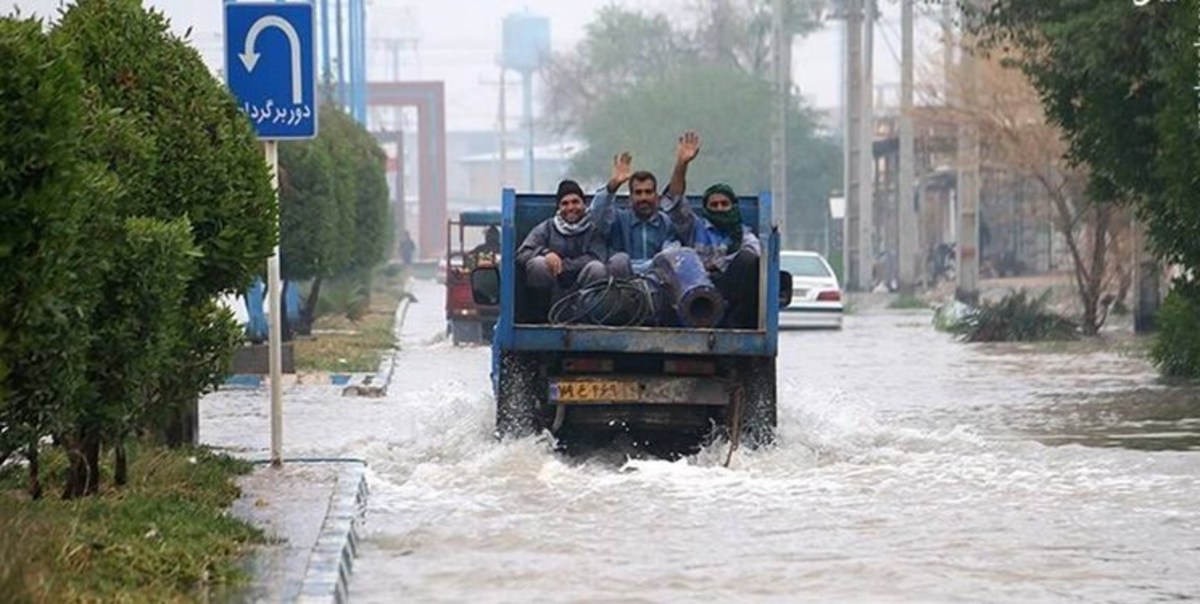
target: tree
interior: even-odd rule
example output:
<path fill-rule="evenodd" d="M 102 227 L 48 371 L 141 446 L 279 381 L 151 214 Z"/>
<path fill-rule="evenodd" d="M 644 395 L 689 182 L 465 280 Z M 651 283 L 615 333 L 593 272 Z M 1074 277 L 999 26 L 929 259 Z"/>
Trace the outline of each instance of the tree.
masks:
<path fill-rule="evenodd" d="M 581 177 L 602 180 L 607 173 L 613 153 L 626 149 L 633 154 L 637 167 L 651 170 L 666 182 L 673 158 L 671 154 L 675 139 L 686 129 L 701 132 L 705 149 L 689 170 L 693 190 L 718 181 L 726 182 L 741 193 L 754 194 L 770 189 L 770 149 L 767 143 L 773 95 L 769 84 L 760 78 L 737 69 L 717 66 L 703 66 L 673 71 L 606 98 L 582 124 L 581 133 L 589 147 L 574 160 L 571 171 Z M 832 142 L 815 134 L 814 119 L 798 105 L 790 112 L 789 129 L 790 177 L 793 183 L 790 215 L 797 217 L 796 224 L 823 225 L 827 194 L 840 173 L 840 154 Z"/>
<path fill-rule="evenodd" d="M 1037 93 L 1024 74 L 1010 66 L 1017 58 L 1011 54 L 979 61 L 976 68 L 977 94 L 968 102 L 968 82 L 956 72 L 945 91 L 927 90 L 929 97 L 941 98 L 946 108 L 943 119 L 946 125 L 972 124 L 979 132 L 984 163 L 1036 182 L 1044 195 L 1039 214 L 1048 217 L 1055 230 L 1062 236 L 1071 255 L 1074 282 L 1082 310 L 1081 327 L 1086 334 L 1096 334 L 1105 320 L 1103 300 L 1121 286 L 1128 288 L 1130 268 L 1122 255 L 1128 252 L 1122 245 L 1129 237 L 1129 215 L 1115 201 L 1093 201 L 1087 189 L 1089 167 L 1067 159 L 1067 144 L 1060 128 L 1048 123 Z"/>
<path fill-rule="evenodd" d="M 87 254 L 89 210 L 101 206 L 109 192 L 100 173 L 85 163 L 81 147 L 84 120 L 83 89 L 79 66 L 60 45 L 46 38 L 38 21 L 0 18 L 0 123 L 0 341 L 0 462 L 22 447 L 29 462 L 30 492 L 36 498 L 43 493 L 39 473 L 38 440 L 44 435 L 69 427 L 87 394 L 84 373 L 86 349 L 91 338 L 88 319 L 96 291 L 96 267 Z"/>
<path fill-rule="evenodd" d="M 692 170 L 693 182 L 724 180 L 750 195 L 769 189 L 772 88 L 768 78 L 771 37 L 770 0 L 697 0 L 685 10 L 693 17 L 691 27 L 673 25 L 672 16 L 631 11 L 613 6 L 602 9 L 588 26 L 586 38 L 572 51 L 554 58 L 546 73 L 547 105 L 551 123 L 558 131 L 576 133 L 588 143 L 588 148 L 572 165 L 579 176 L 603 179 L 613 153 L 623 149 L 631 150 L 641 164 L 666 178 L 672 142 L 685 129 L 698 129 L 704 137 L 706 150 Z M 843 170 L 839 149 L 832 139 L 817 134 L 816 119 L 798 98 L 793 98 L 788 118 L 790 200 L 789 227 L 796 231 L 823 229 L 828 218 L 827 197 Z M 789 36 L 804 35 L 819 24 L 824 3 L 812 0 L 788 0 L 785 23 Z M 789 239 L 801 240 L 796 232 Z"/>
<path fill-rule="evenodd" d="M 1198 0 L 1150 3 L 1141 7 L 1131 3 L 1046 2 L 1041 0 L 988 0 L 982 8 L 971 11 L 973 29 L 983 37 L 983 49 L 1014 48 L 1020 51 L 1016 62 L 1038 92 L 1050 122 L 1062 128 L 1067 144 L 1067 155 L 1074 163 L 1089 166 L 1089 190 L 1094 200 L 1131 203 L 1147 226 L 1150 242 L 1162 260 L 1192 269 L 1200 265 L 1200 239 L 1195 235 L 1200 219 L 1196 177 L 1200 170 L 1200 155 L 1194 146 L 1200 135 L 1194 94 L 1196 53 L 1193 45 L 1197 28 Z M 1192 295 L 1196 288 L 1183 288 L 1180 295 Z"/>
<path fill-rule="evenodd" d="M 281 256 L 283 276 L 289 280 L 313 280 L 302 314 L 300 333 L 310 333 L 319 302 L 322 285 L 327 279 L 354 274 L 359 281 L 368 279 L 370 270 L 383 260 L 390 241 L 388 191 L 385 171 L 386 156 L 372 136 L 347 114 L 329 103 L 321 107 L 322 129 L 316 140 L 281 145 Z"/>
<path fill-rule="evenodd" d="M 692 12 L 696 15 L 698 24 L 692 37 L 692 46 L 700 60 L 738 68 L 753 74 L 768 76 L 772 71 L 774 4 L 771 0 L 694 0 Z M 822 24 L 828 4 L 823 0 L 784 0 L 782 21 L 786 46 L 782 55 L 786 73 L 791 73 L 791 42 L 814 31 Z"/>
<path fill-rule="evenodd" d="M 646 80 L 664 75 L 678 69 L 703 64 L 719 65 L 764 77 L 769 76 L 771 41 L 771 0 L 695 0 L 679 15 L 643 12 L 612 5 L 601 8 L 585 29 L 585 38 L 572 50 L 553 57 L 544 71 L 546 120 L 551 129 L 559 133 L 577 133 L 580 126 L 608 96 L 622 93 Z M 815 30 L 822 20 L 825 3 L 821 0 L 785 0 L 785 27 L 789 40 Z M 673 25 L 682 22 L 692 23 L 691 28 Z M 785 56 L 790 70 L 790 51 Z"/>
<path fill-rule="evenodd" d="M 594 19 L 585 27 L 585 38 L 572 50 L 552 58 L 542 74 L 545 81 L 547 122 L 557 132 L 577 132 L 583 120 L 594 112 L 597 104 L 610 95 L 617 94 L 650 77 L 663 74 L 688 60 L 688 49 L 673 28 L 667 16 L 660 14 L 649 15 L 612 5 L 600 9 Z"/>
<path fill-rule="evenodd" d="M 191 257 L 196 266 L 180 311 L 185 324 L 170 357 L 176 363 L 162 374 L 154 390 L 156 403 L 176 411 L 166 435 L 171 444 L 190 442 L 193 431 L 186 428 L 198 394 L 214 386 L 226 370 L 231 348 L 214 348 L 234 326 L 230 317 L 212 313 L 212 302 L 218 295 L 243 290 L 270 254 L 275 242 L 276 211 L 266 167 L 249 123 L 223 85 L 212 77 L 195 50 L 171 34 L 162 14 L 144 9 L 138 0 L 81 0 L 66 10 L 51 36 L 65 44 L 83 68 L 90 110 L 100 115 L 113 114 L 136 130 L 129 139 L 142 139 L 142 149 L 152 149 L 130 161 L 105 143 L 94 148 L 96 161 L 108 167 L 124 191 L 117 213 L 121 218 L 148 217 L 166 221 L 187 217 L 198 253 Z"/>

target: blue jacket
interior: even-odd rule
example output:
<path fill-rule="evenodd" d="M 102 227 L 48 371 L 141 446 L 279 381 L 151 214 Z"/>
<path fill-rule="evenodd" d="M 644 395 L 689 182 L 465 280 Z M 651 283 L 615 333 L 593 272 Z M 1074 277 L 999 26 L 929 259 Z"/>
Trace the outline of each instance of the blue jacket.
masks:
<path fill-rule="evenodd" d="M 666 210 L 683 204 L 665 194 L 660 201 L 660 209 L 648 220 L 642 220 L 628 207 L 618 207 L 614 201 L 615 195 L 609 192 L 606 186 L 602 186 L 593 196 L 588 211 L 602 233 L 608 232 L 609 253 L 624 252 L 629 255 L 635 271 L 642 272 L 649 268 L 650 262 L 668 243 L 679 242 L 679 234 L 674 222 Z"/>

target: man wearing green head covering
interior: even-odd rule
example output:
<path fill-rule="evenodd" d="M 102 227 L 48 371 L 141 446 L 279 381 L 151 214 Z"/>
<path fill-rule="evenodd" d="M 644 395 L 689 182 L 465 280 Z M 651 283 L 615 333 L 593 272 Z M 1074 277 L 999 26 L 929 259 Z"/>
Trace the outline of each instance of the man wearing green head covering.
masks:
<path fill-rule="evenodd" d="M 721 292 L 729 306 L 724 323 L 729 327 L 751 329 L 757 327 L 759 292 L 759 260 L 761 256 L 761 244 L 754 232 L 744 224 L 738 203 L 738 197 L 729 185 L 718 182 L 704 191 L 701 215 L 697 217 L 686 205 L 673 215 L 683 245 L 694 248 L 709 271 L 713 283 Z"/>

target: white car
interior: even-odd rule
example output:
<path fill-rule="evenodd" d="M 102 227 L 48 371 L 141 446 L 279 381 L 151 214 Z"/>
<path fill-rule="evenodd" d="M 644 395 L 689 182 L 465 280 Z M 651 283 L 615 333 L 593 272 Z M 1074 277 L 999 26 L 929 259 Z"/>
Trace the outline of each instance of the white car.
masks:
<path fill-rule="evenodd" d="M 789 307 L 780 309 L 779 322 L 781 328 L 841 329 L 844 310 L 841 290 L 837 277 L 827 261 L 820 253 L 809 251 L 780 251 L 780 268 L 793 276 L 793 296 Z"/>

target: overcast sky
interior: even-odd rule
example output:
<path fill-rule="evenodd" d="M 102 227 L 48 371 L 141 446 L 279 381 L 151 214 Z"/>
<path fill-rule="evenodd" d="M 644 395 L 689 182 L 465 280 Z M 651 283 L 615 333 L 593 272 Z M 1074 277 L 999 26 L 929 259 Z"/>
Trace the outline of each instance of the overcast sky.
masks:
<path fill-rule="evenodd" d="M 492 129 L 497 121 L 498 69 L 495 65 L 501 42 L 501 22 L 506 15 L 524 9 L 550 18 L 552 47 L 557 51 L 568 49 L 583 37 L 584 27 L 598 8 L 611 3 L 634 7 L 644 11 L 673 10 L 687 0 L 479 0 L 368 0 L 370 80 L 391 78 L 394 56 L 385 43 L 387 39 L 407 40 L 416 43 L 403 45 L 398 68 L 405 79 L 445 80 L 448 89 L 447 125 L 451 130 Z M 813 105 L 827 109 L 839 104 L 839 75 L 840 37 L 835 24 L 796 43 L 794 81 Z M 212 67 L 219 68 L 223 62 L 221 0 L 143 0 L 166 14 L 179 34 L 192 28 L 191 40 Z M 877 85 L 897 84 L 900 43 L 897 0 L 881 0 L 884 19 L 876 31 L 875 80 Z M 23 13 L 53 18 L 63 0 L 0 0 L 0 13 L 8 14 L 17 6 Z M 935 29 L 927 22 L 919 25 L 917 53 L 936 49 Z M 520 107 L 519 88 L 510 87 L 508 112 L 511 126 L 516 126 Z"/>

